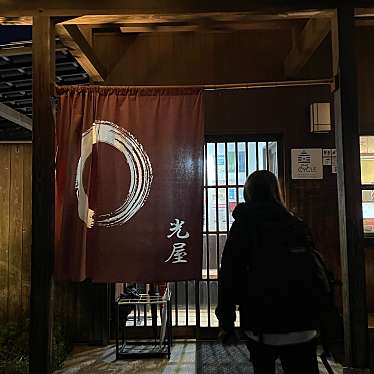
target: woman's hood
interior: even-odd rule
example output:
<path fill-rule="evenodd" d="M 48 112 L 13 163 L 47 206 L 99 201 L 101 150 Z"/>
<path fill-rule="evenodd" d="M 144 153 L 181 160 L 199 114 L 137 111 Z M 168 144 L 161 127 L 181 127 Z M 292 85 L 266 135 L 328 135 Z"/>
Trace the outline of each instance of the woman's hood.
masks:
<path fill-rule="evenodd" d="M 276 221 L 286 219 L 293 215 L 285 207 L 280 204 L 273 202 L 269 203 L 255 202 L 257 203 L 249 202 L 244 202 L 246 203 L 241 203 L 236 206 L 233 212 L 233 217 L 235 220 L 246 221 Z"/>

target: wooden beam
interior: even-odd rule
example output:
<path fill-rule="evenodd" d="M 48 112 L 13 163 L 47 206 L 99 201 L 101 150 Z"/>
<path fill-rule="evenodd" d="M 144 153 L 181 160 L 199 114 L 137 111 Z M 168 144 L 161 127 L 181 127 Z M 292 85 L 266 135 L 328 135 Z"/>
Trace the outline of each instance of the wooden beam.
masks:
<path fill-rule="evenodd" d="M 284 63 L 284 69 L 286 77 L 294 77 L 306 64 L 328 34 L 331 28 L 330 19 L 310 19 L 301 32 L 295 39 L 291 50 L 287 56 Z"/>
<path fill-rule="evenodd" d="M 290 30 L 295 24 L 301 20 L 275 20 L 273 21 L 261 21 L 239 22 L 222 22 L 213 24 L 212 27 L 214 30 L 214 27 L 235 31 L 246 30 L 257 30 L 261 31 L 272 30 Z"/>
<path fill-rule="evenodd" d="M 361 18 L 356 19 L 355 24 L 358 27 L 373 27 L 374 25 L 374 17 L 370 17 L 370 18 L 361 19 Z"/>
<path fill-rule="evenodd" d="M 78 27 L 80 31 L 86 40 L 90 47 L 94 46 L 93 45 L 93 30 L 91 26 L 89 25 L 80 25 Z"/>
<path fill-rule="evenodd" d="M 243 21 L 245 18 L 249 21 L 255 22 L 262 21 L 279 21 L 297 19 L 320 18 L 326 18 L 332 13 L 326 10 L 324 11 L 309 11 L 305 12 L 299 11 L 293 12 L 289 12 L 285 14 L 254 14 L 242 12 L 220 13 L 221 17 L 230 18 L 239 18 Z M 86 24 L 90 25 L 101 24 L 108 25 L 112 23 L 120 23 L 123 19 L 123 23 L 130 22 L 137 19 L 138 23 L 153 22 L 148 14 L 140 15 L 133 14 L 135 15 L 119 15 L 115 16 L 105 15 L 95 16 L 97 15 L 76 17 L 68 17 L 70 20 L 58 21 L 64 24 Z M 373 8 L 361 9 L 356 9 L 356 26 L 372 26 L 372 19 L 360 19 L 364 17 L 374 18 L 374 12 Z M 22 17 L 12 16 L 14 17 L 0 17 L 0 25 L 32 25 L 32 16 Z M 166 18 L 164 21 L 160 20 L 162 23 L 174 16 L 171 15 L 158 15 L 159 18 Z M 210 16 L 211 13 L 203 13 L 204 17 Z M 194 15 L 190 14 L 190 18 L 199 16 L 198 14 Z M 182 15 L 176 15 L 173 17 L 177 18 Z M 211 15 L 214 17 L 217 13 Z M 84 30 L 81 30 L 85 35 Z"/>
<path fill-rule="evenodd" d="M 53 305 L 51 301 L 52 295 L 52 277 L 53 267 L 55 200 L 55 126 L 51 98 L 54 94 L 55 62 L 55 49 L 54 26 L 48 16 L 38 15 L 33 18 L 33 52 L 32 56 L 33 100 L 33 141 L 32 164 L 32 241 L 31 264 L 31 302 L 30 311 L 31 315 L 30 338 L 30 374 L 49 374 L 52 348 L 52 339 Z"/>
<path fill-rule="evenodd" d="M 61 41 L 68 49 L 82 67 L 87 73 L 93 82 L 101 82 L 105 80 L 106 76 L 106 71 L 104 67 L 98 60 L 92 48 L 86 38 L 82 33 L 77 25 L 56 25 L 56 31 Z"/>
<path fill-rule="evenodd" d="M 141 1 L 133 0 L 129 0 L 125 2 L 116 0 L 108 0 L 104 1 L 100 0 L 83 1 L 61 0 L 57 1 L 43 0 L 35 0 L 31 2 L 28 0 L 0 0 L 0 5 L 2 16 L 26 16 L 40 13 L 47 14 L 51 16 L 69 16 L 95 14 L 154 14 L 177 13 L 183 14 L 187 13 L 210 12 L 249 11 L 255 14 L 261 12 L 268 14 L 281 14 L 285 15 L 289 12 L 295 13 L 299 11 L 302 13 L 313 13 L 326 9 L 331 9 L 335 7 L 337 0 L 305 0 L 296 2 L 293 0 L 284 1 L 274 0 L 233 0 L 229 2 L 226 0 L 216 0 L 209 5 L 205 2 L 198 0 L 191 0 L 187 2 L 181 2 L 173 0 L 167 0 L 163 1 L 155 0 L 145 0 Z M 369 1 L 359 1 L 360 4 L 369 4 Z"/>
<path fill-rule="evenodd" d="M 247 12 L 232 11 L 228 12 L 198 12 L 192 13 L 188 12 L 178 13 L 173 13 L 167 12 L 150 14 L 146 13 L 123 14 L 87 15 L 60 22 L 63 24 L 94 25 L 96 27 L 101 25 L 106 26 L 114 24 L 146 24 L 169 23 L 197 23 L 208 20 L 211 22 L 229 22 L 234 23 L 239 22 L 241 23 L 273 21 L 286 21 L 310 18 L 329 18 L 333 14 L 328 10 L 308 12 L 273 13 Z"/>
<path fill-rule="evenodd" d="M 118 24 L 122 33 L 138 33 L 161 32 L 190 32 L 194 31 L 205 32 L 226 31 L 228 32 L 244 30 L 289 30 L 294 26 L 296 21 L 291 22 L 283 20 L 281 21 L 263 21 L 241 22 L 219 22 L 209 19 L 202 22 L 184 24 L 186 23 L 142 23 L 138 24 L 134 23 L 122 24 Z"/>
<path fill-rule="evenodd" d="M 355 12 L 355 17 L 374 17 L 374 8 L 371 6 L 374 4 L 370 4 L 371 7 L 366 8 L 362 8 L 356 7 Z"/>
<path fill-rule="evenodd" d="M 0 25 L 32 25 L 32 17 L 30 16 L 26 17 L 0 17 Z"/>
<path fill-rule="evenodd" d="M 340 246 L 343 289 L 343 300 L 346 365 L 352 368 L 346 373 L 366 373 L 369 364 L 368 321 L 366 296 L 365 259 L 363 240 L 362 200 L 361 189 L 360 156 L 357 88 L 354 43 L 355 37 L 353 6 L 347 2 L 343 2 L 332 21 L 333 71 L 337 82 L 334 93 L 334 101 L 336 129 L 335 133 L 337 154 L 337 172 Z"/>
<path fill-rule="evenodd" d="M 197 25 L 175 25 L 171 26 L 165 25 L 143 25 L 132 24 L 128 25 L 120 26 L 120 29 L 122 33 L 138 33 L 161 32 L 189 32 L 198 30 L 199 26 Z"/>
<path fill-rule="evenodd" d="M 32 130 L 32 119 L 25 115 L 6 105 L 2 103 L 0 103 L 0 117 L 4 118 L 12 122 L 29 130 Z"/>
<path fill-rule="evenodd" d="M 33 17 L 31 16 L 9 16 L 5 17 L 1 16 L 0 19 L 0 25 L 32 25 Z M 74 18 L 75 17 L 60 16 L 56 16 L 58 17 L 54 17 L 54 19 L 55 23 L 62 22 L 68 19 Z M 0 0 L 0 4 L 1 4 L 1 0 Z M 36 12 L 32 13 L 35 14 L 35 13 Z"/>

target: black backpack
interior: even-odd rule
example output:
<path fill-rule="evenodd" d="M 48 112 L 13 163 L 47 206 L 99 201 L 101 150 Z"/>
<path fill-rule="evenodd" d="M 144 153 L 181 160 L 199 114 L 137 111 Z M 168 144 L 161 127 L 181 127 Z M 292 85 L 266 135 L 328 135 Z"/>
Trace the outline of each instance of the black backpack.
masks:
<path fill-rule="evenodd" d="M 281 221 L 269 221 L 256 223 L 250 235 L 250 249 L 247 254 L 245 274 L 247 290 L 245 292 L 248 301 L 242 305 L 241 316 L 241 325 L 257 333 L 281 333 L 314 329 L 319 329 L 325 308 L 331 304 L 331 291 L 325 266 L 320 255 L 315 250 L 307 227 L 298 217 L 290 216 Z"/>

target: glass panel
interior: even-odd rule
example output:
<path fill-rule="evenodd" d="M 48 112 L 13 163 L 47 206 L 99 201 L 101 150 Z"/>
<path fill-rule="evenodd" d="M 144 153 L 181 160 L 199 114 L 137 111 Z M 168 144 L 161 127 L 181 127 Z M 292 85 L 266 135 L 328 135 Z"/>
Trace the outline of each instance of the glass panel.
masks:
<path fill-rule="evenodd" d="M 256 151 L 256 142 L 249 142 L 248 145 L 248 175 L 257 170 Z"/>
<path fill-rule="evenodd" d="M 238 153 L 237 157 L 238 161 L 238 184 L 240 185 L 244 185 L 246 178 L 246 146 L 244 142 L 240 142 L 242 143 L 237 143 L 237 149 Z"/>
<path fill-rule="evenodd" d="M 215 234 L 210 234 L 209 237 L 209 269 L 210 269 L 209 273 L 209 277 L 214 279 L 217 278 L 217 235 Z"/>
<path fill-rule="evenodd" d="M 211 186 L 216 184 L 216 180 L 215 159 L 215 144 L 213 143 L 208 143 L 207 146 L 207 166 L 206 164 L 207 169 L 208 185 Z"/>
<path fill-rule="evenodd" d="M 205 233 L 206 229 L 206 218 L 207 220 L 206 213 L 206 190 L 204 187 L 203 196 L 203 230 Z"/>
<path fill-rule="evenodd" d="M 261 170 L 266 170 L 267 168 L 267 155 L 266 146 L 266 142 L 259 142 L 258 145 L 258 154 L 259 162 L 258 169 Z"/>
<path fill-rule="evenodd" d="M 204 174 L 203 185 L 206 186 L 206 171 L 207 167 L 206 160 L 207 162 L 206 157 L 207 157 L 206 154 L 206 145 L 204 145 Z"/>
<path fill-rule="evenodd" d="M 202 274 L 202 278 L 205 279 L 207 278 L 207 236 L 205 233 L 203 236 L 203 255 Z"/>
<path fill-rule="evenodd" d="M 200 326 L 203 327 L 208 327 L 208 308 L 207 301 L 208 303 L 207 288 L 207 281 L 201 281 L 199 283 L 200 313 Z"/>
<path fill-rule="evenodd" d="M 240 203 L 245 201 L 244 198 L 244 189 L 245 188 L 241 187 L 239 189 L 239 201 Z"/>
<path fill-rule="evenodd" d="M 216 231 L 216 190 L 213 188 L 208 188 L 208 230 L 211 231 Z"/>
<path fill-rule="evenodd" d="M 228 184 L 231 185 L 235 185 L 236 183 L 236 164 L 235 143 L 227 143 L 227 150 L 228 170 Z"/>
<path fill-rule="evenodd" d="M 268 156 L 269 166 L 268 170 L 272 172 L 277 176 L 278 176 L 278 168 L 277 149 L 277 142 L 269 142 L 268 145 Z"/>
<path fill-rule="evenodd" d="M 218 143 L 217 146 L 217 161 L 218 181 L 218 185 L 225 185 L 226 183 L 226 161 L 225 148 L 225 144 L 223 143 Z"/>
<path fill-rule="evenodd" d="M 227 237 L 227 234 L 220 234 L 219 237 L 219 263 L 220 265 L 222 255 L 226 241 Z"/>
<path fill-rule="evenodd" d="M 169 282 L 169 287 L 171 295 L 172 316 L 172 325 L 175 326 L 176 322 L 176 318 L 175 299 L 175 283 L 173 282 Z M 151 326 L 151 322 L 148 324 L 149 317 L 151 314 L 150 308 L 147 308 L 147 324 Z"/>
<path fill-rule="evenodd" d="M 177 296 L 178 308 L 178 326 L 185 326 L 186 324 L 186 293 L 185 282 L 177 282 L 178 292 Z"/>
<path fill-rule="evenodd" d="M 229 228 L 231 228 L 231 226 L 234 220 L 232 216 L 232 213 L 237 204 L 237 195 L 236 188 L 229 188 L 228 191 L 229 209 L 228 213 L 229 215 Z"/>
<path fill-rule="evenodd" d="M 227 231 L 227 225 L 226 206 L 226 188 L 219 188 L 218 191 L 218 205 L 219 225 L 219 231 Z"/>
<path fill-rule="evenodd" d="M 193 281 L 188 281 L 188 325 L 192 326 L 196 325 L 196 315 L 195 296 L 195 282 Z"/>
<path fill-rule="evenodd" d="M 361 184 L 374 184 L 374 136 L 360 136 L 360 149 L 361 171 Z"/>
<path fill-rule="evenodd" d="M 215 310 L 217 306 L 218 302 L 218 283 L 217 281 L 214 281 L 210 282 L 210 315 L 211 327 L 218 327 L 218 320 L 215 315 Z"/>
<path fill-rule="evenodd" d="M 362 192 L 362 202 L 363 216 L 364 232 L 367 233 L 373 233 L 374 235 L 374 190 L 365 190 L 363 191 Z"/>

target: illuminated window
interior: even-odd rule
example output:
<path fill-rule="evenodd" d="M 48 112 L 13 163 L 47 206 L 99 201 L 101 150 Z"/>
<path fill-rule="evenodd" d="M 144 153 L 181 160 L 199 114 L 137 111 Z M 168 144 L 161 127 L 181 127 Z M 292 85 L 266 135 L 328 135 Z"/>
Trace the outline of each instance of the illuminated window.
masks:
<path fill-rule="evenodd" d="M 218 290 L 218 271 L 221 258 L 228 232 L 233 222 L 232 213 L 237 204 L 244 201 L 243 187 L 248 175 L 257 170 L 269 170 L 278 176 L 278 148 L 279 142 L 274 139 L 244 138 L 238 138 L 231 141 L 226 138 L 216 138 L 206 142 L 205 151 L 204 196 L 203 248 L 203 261 L 202 280 L 200 284 L 200 323 L 202 327 L 218 327 L 218 321 L 214 313 L 217 304 Z M 239 316 L 236 321 L 239 322 Z"/>
<path fill-rule="evenodd" d="M 364 229 L 364 234 L 374 234 L 374 136 L 360 136 L 360 150 L 361 172 L 362 196 L 363 221 Z"/>

